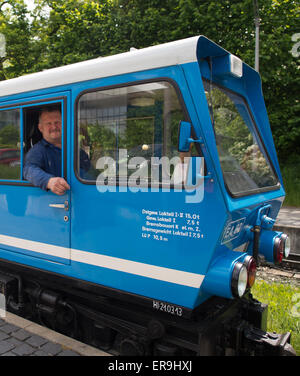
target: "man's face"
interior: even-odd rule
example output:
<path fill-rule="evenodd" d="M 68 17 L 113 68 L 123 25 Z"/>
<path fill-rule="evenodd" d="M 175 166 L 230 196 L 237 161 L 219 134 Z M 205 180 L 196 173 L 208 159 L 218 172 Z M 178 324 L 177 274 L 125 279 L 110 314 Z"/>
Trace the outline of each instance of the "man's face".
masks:
<path fill-rule="evenodd" d="M 56 146 L 61 147 L 61 135 L 62 131 L 61 114 L 59 111 L 55 111 L 51 112 L 43 112 L 41 115 L 38 127 L 43 136 L 44 139 L 50 143 L 55 145 Z"/>

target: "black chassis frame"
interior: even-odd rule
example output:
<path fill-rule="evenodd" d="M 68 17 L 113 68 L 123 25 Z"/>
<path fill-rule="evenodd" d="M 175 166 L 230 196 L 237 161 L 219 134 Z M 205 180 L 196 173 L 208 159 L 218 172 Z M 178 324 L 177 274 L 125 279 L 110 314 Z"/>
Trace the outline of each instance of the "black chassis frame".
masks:
<path fill-rule="evenodd" d="M 25 294 L 30 294 L 35 299 L 32 286 L 40 286 L 39 291 L 46 291 L 49 296 L 60 296 L 60 300 L 66 305 L 72 306 L 78 315 L 78 324 L 82 326 L 81 333 L 78 339 L 105 350 L 111 349 L 113 354 L 130 355 L 227 355 L 247 355 L 257 351 L 265 354 L 265 345 L 261 345 L 261 337 L 270 338 L 266 334 L 267 306 L 253 299 L 250 291 L 241 299 L 230 300 L 214 296 L 193 311 L 182 307 L 182 317 L 177 317 L 169 313 L 153 310 L 153 300 L 88 282 L 31 267 L 2 259 L 0 259 L 0 273 L 15 276 L 22 279 L 22 288 Z M 275 344 L 271 346 L 270 354 L 280 354 L 277 343 L 289 342 L 289 335 L 284 338 L 280 337 Z M 55 306 L 46 308 L 55 315 Z M 25 312 L 14 312 L 23 316 Z M 38 303 L 35 308 L 39 309 Z"/>

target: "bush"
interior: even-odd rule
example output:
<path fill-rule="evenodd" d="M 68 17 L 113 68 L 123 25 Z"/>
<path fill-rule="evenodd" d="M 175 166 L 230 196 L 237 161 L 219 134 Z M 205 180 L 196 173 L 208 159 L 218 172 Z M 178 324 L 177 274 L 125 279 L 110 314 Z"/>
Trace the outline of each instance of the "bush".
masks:
<path fill-rule="evenodd" d="M 286 197 L 284 202 L 284 206 L 291 206 L 300 207 L 300 168 L 299 170 L 300 162 L 300 158 L 298 157 L 291 160 L 287 161 L 285 165 L 282 165 L 281 170 L 284 186 L 286 193 Z"/>
<path fill-rule="evenodd" d="M 300 287 L 277 283 L 268 283 L 264 281 L 256 281 L 252 289 L 253 296 L 261 302 L 268 304 L 268 321 L 267 330 L 271 332 L 275 331 L 275 332 L 280 333 L 291 332 L 291 343 L 295 350 L 298 356 L 300 356 Z"/>

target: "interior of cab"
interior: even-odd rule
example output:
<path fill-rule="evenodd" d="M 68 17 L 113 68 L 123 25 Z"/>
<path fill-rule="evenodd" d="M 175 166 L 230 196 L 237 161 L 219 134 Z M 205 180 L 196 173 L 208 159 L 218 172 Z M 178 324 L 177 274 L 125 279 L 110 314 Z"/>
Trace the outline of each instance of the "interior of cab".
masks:
<path fill-rule="evenodd" d="M 23 140 L 24 152 L 26 154 L 32 146 L 42 139 L 42 135 L 38 128 L 39 118 L 41 111 L 46 108 L 57 109 L 61 111 L 61 104 L 49 104 L 43 105 L 27 108 L 23 110 L 24 128 Z"/>

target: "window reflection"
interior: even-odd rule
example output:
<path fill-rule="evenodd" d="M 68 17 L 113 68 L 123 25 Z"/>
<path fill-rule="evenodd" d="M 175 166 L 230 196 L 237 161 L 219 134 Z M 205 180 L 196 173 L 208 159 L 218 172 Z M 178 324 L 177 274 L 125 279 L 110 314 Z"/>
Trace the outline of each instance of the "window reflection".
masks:
<path fill-rule="evenodd" d="M 116 162 L 107 173 L 116 176 L 118 180 L 127 179 L 129 175 L 139 170 L 141 179 L 147 182 L 151 181 L 163 182 L 164 178 L 169 179 L 177 162 L 174 160 L 170 171 L 165 171 L 160 165 L 158 174 L 150 171 L 151 159 L 166 157 L 170 159 L 177 157 L 180 162 L 179 154 L 177 150 L 178 134 L 178 125 L 180 120 L 184 120 L 184 115 L 175 90 L 169 82 L 154 82 L 149 83 L 87 93 L 80 98 L 78 108 L 78 146 L 88 154 L 92 166 L 88 176 L 80 176 L 89 180 L 96 180 L 98 174 L 102 172 L 101 163 L 96 163 L 102 158 L 106 157 Z"/>
<path fill-rule="evenodd" d="M 211 115 L 214 127 L 216 142 L 225 182 L 229 190 L 233 194 L 245 194 L 258 189 L 275 186 L 278 181 L 271 167 L 266 154 L 254 130 L 254 126 L 247 107 L 242 97 L 225 89 L 204 82 L 208 104 L 212 105 Z"/>
<path fill-rule="evenodd" d="M 8 110 L 0 111 L 0 179 L 9 180 L 13 180 L 20 179 L 20 113 L 18 109 L 13 110 Z"/>

